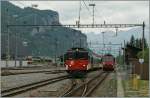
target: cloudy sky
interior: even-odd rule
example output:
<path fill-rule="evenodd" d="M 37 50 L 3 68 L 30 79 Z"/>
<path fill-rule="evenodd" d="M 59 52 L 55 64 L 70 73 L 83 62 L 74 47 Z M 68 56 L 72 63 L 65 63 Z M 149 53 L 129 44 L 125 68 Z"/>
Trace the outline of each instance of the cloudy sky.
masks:
<path fill-rule="evenodd" d="M 96 4 L 95 11 L 95 23 L 103 23 L 105 19 L 106 23 L 141 23 L 144 21 L 145 21 L 147 25 L 149 22 L 149 2 L 147 1 L 96 1 L 88 0 L 83 2 L 83 0 L 82 0 L 81 5 L 81 19 L 80 24 L 85 23 L 89 24 L 92 23 L 92 7 L 87 6 L 91 3 L 95 3 Z M 40 0 L 42 1 L 10 1 L 14 4 L 19 6 L 23 8 L 24 7 L 31 6 L 32 4 L 36 4 L 38 5 L 37 9 L 42 9 L 40 10 L 49 9 L 59 12 L 60 22 L 63 24 L 76 24 L 74 23 L 78 20 L 79 14 L 79 7 L 80 1 L 44 1 Z M 89 32 L 100 32 L 100 30 L 98 29 L 82 29 L 84 33 Z"/>

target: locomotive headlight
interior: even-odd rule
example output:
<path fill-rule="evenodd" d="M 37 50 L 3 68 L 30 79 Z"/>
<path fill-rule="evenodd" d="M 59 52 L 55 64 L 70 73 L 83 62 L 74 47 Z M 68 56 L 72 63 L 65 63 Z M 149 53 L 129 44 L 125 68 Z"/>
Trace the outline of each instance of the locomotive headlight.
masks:
<path fill-rule="evenodd" d="M 87 65 L 82 65 L 85 67 Z"/>
<path fill-rule="evenodd" d="M 71 67 L 73 65 L 68 65 Z"/>

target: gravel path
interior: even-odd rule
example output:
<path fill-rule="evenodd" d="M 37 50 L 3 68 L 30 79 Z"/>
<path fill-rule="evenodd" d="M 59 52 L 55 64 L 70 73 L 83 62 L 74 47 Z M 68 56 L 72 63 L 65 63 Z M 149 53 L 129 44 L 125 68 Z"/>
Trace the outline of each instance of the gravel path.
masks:
<path fill-rule="evenodd" d="M 96 90 L 92 93 L 91 97 L 116 97 L 117 95 L 116 96 L 117 92 L 117 87 L 116 82 L 115 73 L 110 73 L 110 74 L 103 83 L 96 88 Z"/>
<path fill-rule="evenodd" d="M 66 73 L 52 74 L 38 73 L 33 73 L 29 74 L 23 74 L 17 75 L 3 76 L 1 78 L 1 89 L 3 90 L 11 88 L 18 86 L 24 85 L 27 84 L 34 82 L 36 82 L 44 79 L 58 77 L 58 76 L 68 74 Z"/>
<path fill-rule="evenodd" d="M 20 94 L 14 97 L 56 97 L 57 96 L 58 97 L 62 95 L 70 86 L 71 82 L 68 78 L 67 80 L 65 80 L 51 84 L 41 87 L 37 88 L 38 89 L 31 90 L 27 92 Z"/>

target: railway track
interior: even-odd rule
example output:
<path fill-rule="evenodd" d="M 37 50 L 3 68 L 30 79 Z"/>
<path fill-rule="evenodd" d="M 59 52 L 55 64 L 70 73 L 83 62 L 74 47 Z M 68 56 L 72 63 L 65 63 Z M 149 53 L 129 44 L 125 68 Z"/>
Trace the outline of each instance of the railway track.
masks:
<path fill-rule="evenodd" d="M 62 76 L 54 78 L 46 79 L 41 81 L 28 84 L 16 87 L 4 90 L 1 91 L 1 96 L 3 97 L 7 97 L 14 96 L 18 94 L 20 94 L 27 91 L 38 88 L 39 87 L 40 87 L 50 84 L 57 82 L 61 80 L 64 80 L 69 78 L 69 75 L 65 75 L 63 76 Z"/>
<path fill-rule="evenodd" d="M 94 81 L 92 81 L 93 83 L 89 83 L 85 85 L 87 85 L 85 89 L 86 89 L 84 94 L 82 94 L 82 97 L 89 97 L 91 93 L 92 94 L 93 91 L 96 90 L 96 88 L 103 83 L 106 78 L 109 75 L 109 73 L 104 73 L 101 78 L 96 79 Z M 91 85 L 90 84 L 91 84 Z M 90 86 L 89 85 L 90 85 Z M 88 88 L 89 88 L 89 89 Z"/>
<path fill-rule="evenodd" d="M 72 80 L 72 84 L 70 88 L 62 95 L 60 96 L 65 96 L 67 94 L 77 85 L 74 81 L 75 80 Z"/>
<path fill-rule="evenodd" d="M 101 84 L 106 78 L 109 74 L 110 73 L 106 73 L 102 72 L 93 78 L 79 85 L 77 85 L 73 87 L 70 88 L 72 89 L 69 89 L 66 93 L 61 96 L 62 97 L 87 97 L 95 90 L 97 86 Z"/>
<path fill-rule="evenodd" d="M 48 71 L 44 70 L 46 71 L 40 70 L 39 71 L 35 71 L 23 72 L 21 72 L 16 73 L 10 72 L 5 74 L 5 73 L 0 74 L 3 76 L 16 75 L 25 74 L 38 73 L 52 74 L 54 74 L 66 72 L 66 70 L 60 70 Z"/>
<path fill-rule="evenodd" d="M 82 79 L 74 79 L 74 80 L 72 80 L 72 84 L 71 87 L 63 95 L 61 95 L 61 97 L 65 97 L 72 93 L 72 91 L 74 88 L 78 87 L 79 84 L 83 84 L 86 81 Z M 80 82 L 78 80 L 80 80 Z M 78 81 L 78 82 L 77 82 Z"/>

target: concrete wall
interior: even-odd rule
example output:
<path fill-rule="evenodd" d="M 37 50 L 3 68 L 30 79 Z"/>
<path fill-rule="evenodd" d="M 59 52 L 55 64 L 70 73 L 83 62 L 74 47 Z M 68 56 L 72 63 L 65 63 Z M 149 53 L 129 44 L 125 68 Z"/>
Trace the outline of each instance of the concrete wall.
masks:
<path fill-rule="evenodd" d="M 8 67 L 15 67 L 15 61 L 14 61 L 10 60 L 12 61 L 8 61 Z M 6 67 L 6 61 L 0 61 L 1 68 L 2 68 Z M 27 61 L 23 61 L 22 66 L 28 66 Z M 17 61 L 16 64 L 17 67 L 19 67 L 19 61 Z"/>

